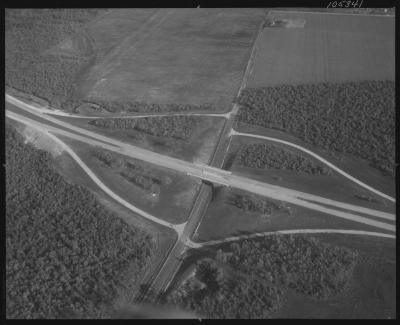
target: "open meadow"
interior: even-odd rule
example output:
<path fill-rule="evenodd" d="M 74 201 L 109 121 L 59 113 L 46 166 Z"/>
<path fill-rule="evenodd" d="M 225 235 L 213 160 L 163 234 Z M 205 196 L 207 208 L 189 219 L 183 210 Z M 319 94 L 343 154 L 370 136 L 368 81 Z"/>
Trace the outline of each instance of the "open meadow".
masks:
<path fill-rule="evenodd" d="M 240 85 L 247 62 L 251 46 L 259 26 L 265 15 L 265 9 L 164 9 L 154 10 L 130 9 L 117 9 L 89 26 L 87 33 L 94 43 L 92 47 L 102 53 L 83 77 L 80 86 L 82 96 L 92 101 L 101 100 L 111 101 L 116 100 L 126 100 L 159 104 L 169 104 L 173 103 L 194 105 L 207 104 L 211 105 L 213 110 L 227 110 Z"/>

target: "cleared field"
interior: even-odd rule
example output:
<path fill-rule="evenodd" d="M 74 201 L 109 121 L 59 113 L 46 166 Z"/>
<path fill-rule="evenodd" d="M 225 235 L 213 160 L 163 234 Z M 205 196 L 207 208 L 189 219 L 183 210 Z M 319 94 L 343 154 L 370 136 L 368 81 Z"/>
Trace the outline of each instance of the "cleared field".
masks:
<path fill-rule="evenodd" d="M 120 155 L 60 136 L 58 137 L 70 146 L 91 169 L 96 175 L 103 182 L 114 192 L 122 198 L 141 209 L 161 219 L 174 223 L 181 223 L 185 221 L 189 215 L 194 196 L 198 189 L 199 183 L 192 179 L 184 176 L 172 171 L 152 166 L 134 159 L 124 157 Z M 103 160 L 101 156 L 99 160 L 99 153 L 106 156 L 112 157 L 116 161 L 110 162 L 109 167 Z"/>
<path fill-rule="evenodd" d="M 265 27 L 257 43 L 252 73 L 249 78 L 248 87 L 260 87 L 284 84 L 298 84 L 334 81 L 383 80 L 394 80 L 395 74 L 395 19 L 386 17 L 346 15 L 336 15 L 311 13 L 287 13 L 274 11 L 269 13 L 269 20 L 280 20 L 285 19 L 304 22 L 304 28 Z"/>
<path fill-rule="evenodd" d="M 126 100 L 162 104 L 210 104 L 215 109 L 224 110 L 228 108 L 238 89 L 246 66 L 250 49 L 259 26 L 265 15 L 265 9 L 161 9 L 157 10 L 127 9 L 116 9 L 86 28 L 86 32 L 93 43 L 92 47 L 99 55 L 83 77 L 80 84 L 81 95 L 87 99 L 116 100 Z"/>

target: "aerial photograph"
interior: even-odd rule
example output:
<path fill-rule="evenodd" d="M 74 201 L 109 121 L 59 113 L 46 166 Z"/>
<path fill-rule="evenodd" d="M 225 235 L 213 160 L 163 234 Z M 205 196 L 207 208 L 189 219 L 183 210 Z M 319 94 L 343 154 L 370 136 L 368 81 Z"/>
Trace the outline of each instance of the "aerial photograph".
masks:
<path fill-rule="evenodd" d="M 5 8 L 5 77 L 4 158 L 5 182 L 5 276 L 5 319 L 165 319 L 169 318 L 222 319 L 396 319 L 395 7 L 369 8 L 360 1 L 327 1 L 323 8 L 291 7 L 249 8 Z"/>

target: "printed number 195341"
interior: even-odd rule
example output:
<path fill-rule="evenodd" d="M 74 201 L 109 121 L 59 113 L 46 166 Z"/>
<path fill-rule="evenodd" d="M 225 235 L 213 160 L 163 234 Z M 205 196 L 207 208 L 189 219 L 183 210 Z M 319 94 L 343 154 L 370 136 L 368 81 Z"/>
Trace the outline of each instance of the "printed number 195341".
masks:
<path fill-rule="evenodd" d="M 364 0 L 359 0 L 353 1 L 349 0 L 347 1 L 330 1 L 327 7 L 328 8 L 361 8 L 363 1 Z"/>

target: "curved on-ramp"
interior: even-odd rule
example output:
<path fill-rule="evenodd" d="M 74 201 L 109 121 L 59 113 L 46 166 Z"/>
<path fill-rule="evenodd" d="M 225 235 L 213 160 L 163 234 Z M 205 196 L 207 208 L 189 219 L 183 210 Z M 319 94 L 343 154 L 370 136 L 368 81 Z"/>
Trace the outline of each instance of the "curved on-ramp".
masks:
<path fill-rule="evenodd" d="M 283 140 L 271 137 L 249 133 L 239 132 L 235 130 L 231 130 L 231 136 L 234 135 L 249 137 L 262 139 L 280 143 L 293 147 L 306 153 L 310 155 L 318 160 L 322 162 L 343 176 L 347 178 L 362 187 L 388 200 L 392 202 L 396 202 L 395 198 L 392 197 L 380 191 L 375 189 L 352 176 L 320 156 L 313 152 L 299 145 Z"/>
<path fill-rule="evenodd" d="M 357 235 L 361 235 L 395 239 L 397 237 L 394 235 L 384 233 L 364 231 L 354 230 L 328 229 L 296 229 L 294 230 L 286 230 L 267 232 L 256 233 L 247 235 L 234 236 L 223 239 L 217 240 L 213 240 L 205 242 L 194 242 L 188 239 L 185 244 L 191 248 L 200 248 L 206 246 L 210 246 L 239 240 L 250 239 L 261 237 L 276 235 L 299 234 L 320 234 L 325 233 L 338 234 Z"/>
<path fill-rule="evenodd" d="M 175 230 L 178 234 L 179 237 L 186 223 L 178 224 L 174 224 L 167 222 L 152 215 L 136 207 L 125 200 L 109 189 L 92 171 L 79 157 L 72 149 L 61 140 L 54 135 L 49 132 L 46 132 L 51 138 L 61 145 L 64 150 L 72 157 L 87 174 L 103 191 L 115 200 L 130 210 L 143 217 L 156 223 L 167 227 Z"/>

